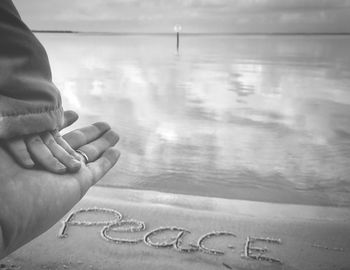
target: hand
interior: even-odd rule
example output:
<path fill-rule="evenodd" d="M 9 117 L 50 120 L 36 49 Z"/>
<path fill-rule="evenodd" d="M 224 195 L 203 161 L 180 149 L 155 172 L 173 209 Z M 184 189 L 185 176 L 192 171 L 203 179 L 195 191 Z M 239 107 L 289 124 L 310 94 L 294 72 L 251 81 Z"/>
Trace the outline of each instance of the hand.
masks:
<path fill-rule="evenodd" d="M 62 137 L 58 131 L 49 131 L 38 134 L 35 134 L 25 137 L 11 139 L 4 142 L 8 151 L 22 167 L 30 169 L 37 165 L 51 172 L 61 174 L 68 172 L 77 172 L 81 166 L 79 157 L 69 144 Z M 74 123 L 78 119 L 78 115 L 72 111 L 66 111 L 64 114 L 64 123 L 62 129 Z"/>
<path fill-rule="evenodd" d="M 96 124 L 70 132 L 63 137 L 74 150 L 79 148 L 85 152 L 89 159 L 89 163 L 81 162 L 81 168 L 78 173 L 60 175 L 46 171 L 33 169 L 29 170 L 22 167 L 0 146 L 0 259 L 26 243 L 45 231 L 53 225 L 79 201 L 91 186 L 95 184 L 104 174 L 110 170 L 117 161 L 119 157 L 119 151 L 110 148 L 118 142 L 118 135 L 113 132 L 107 124 L 103 123 L 96 123 Z"/>

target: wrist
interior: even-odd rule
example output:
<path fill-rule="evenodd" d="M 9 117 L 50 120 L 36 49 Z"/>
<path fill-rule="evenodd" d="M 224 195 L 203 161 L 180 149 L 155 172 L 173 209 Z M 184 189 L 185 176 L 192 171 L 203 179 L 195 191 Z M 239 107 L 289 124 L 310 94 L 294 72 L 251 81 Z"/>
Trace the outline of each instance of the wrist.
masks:
<path fill-rule="evenodd" d="M 3 232 L 1 226 L 0 227 L 0 260 L 6 256 L 5 249 L 3 234 Z"/>

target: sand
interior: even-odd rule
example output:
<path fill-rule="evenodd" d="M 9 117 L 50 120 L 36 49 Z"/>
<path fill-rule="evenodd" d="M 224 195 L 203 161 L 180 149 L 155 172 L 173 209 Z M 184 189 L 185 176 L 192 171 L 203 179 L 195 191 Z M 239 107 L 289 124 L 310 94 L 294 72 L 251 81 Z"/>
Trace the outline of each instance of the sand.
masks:
<path fill-rule="evenodd" d="M 123 215 L 122 220 L 132 219 L 135 223 L 124 224 L 121 228 L 127 230 L 144 222 L 146 230 L 137 232 L 113 232 L 106 228 L 104 233 L 111 239 L 141 239 L 137 244 L 117 243 L 105 239 L 100 235 L 104 225 L 89 226 L 67 225 L 66 238 L 58 238 L 63 223 L 58 223 L 47 232 L 0 262 L 9 269 L 153 269 L 314 269 L 350 269 L 350 208 L 339 208 L 256 202 L 171 194 L 149 191 L 141 191 L 93 187 L 81 202 L 74 207 L 72 212 L 93 207 L 117 210 Z M 143 237 L 154 229 L 167 226 L 187 229 L 190 233 L 186 232 L 178 246 L 188 249 L 197 249 L 198 239 L 211 232 L 227 232 L 235 234 L 204 239 L 203 244 L 209 249 L 218 250 L 224 254 L 208 254 L 204 249 L 188 253 L 179 251 L 172 247 L 154 247 L 145 243 Z M 119 218 L 115 215 L 97 210 L 91 213 L 80 213 L 72 218 L 72 222 L 102 222 Z M 150 235 L 149 243 L 173 242 L 180 231 L 174 231 Z M 244 254 L 247 238 L 253 239 L 255 236 L 264 239 L 250 243 L 251 258 L 247 258 Z M 253 248 L 267 248 L 263 255 L 263 261 L 254 259 L 258 254 Z M 282 262 L 265 261 L 264 257 L 281 261 Z"/>

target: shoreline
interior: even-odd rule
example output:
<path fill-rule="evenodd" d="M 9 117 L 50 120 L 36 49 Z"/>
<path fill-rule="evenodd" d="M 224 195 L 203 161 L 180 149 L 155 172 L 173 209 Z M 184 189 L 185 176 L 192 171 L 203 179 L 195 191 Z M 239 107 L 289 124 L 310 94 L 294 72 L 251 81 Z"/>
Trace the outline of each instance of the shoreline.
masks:
<path fill-rule="evenodd" d="M 267 33 L 258 33 L 251 32 L 253 33 L 243 32 L 242 33 L 236 32 L 233 33 L 229 32 L 220 32 L 216 33 L 212 32 L 187 32 L 181 33 L 181 36 L 349 36 L 350 32 L 330 33 L 315 32 L 305 33 L 301 32 L 289 33 L 273 33 L 275 32 Z M 88 31 L 66 30 L 42 30 L 32 29 L 31 31 L 34 33 L 42 33 L 71 34 L 94 35 L 114 35 L 118 36 L 139 35 L 167 36 L 174 36 L 174 33 L 168 32 L 124 32 L 102 31 Z"/>
<path fill-rule="evenodd" d="M 249 187 L 238 187 L 234 190 L 230 189 L 227 191 L 220 186 L 217 189 L 214 185 L 209 188 L 205 187 L 203 190 L 201 186 L 186 187 L 185 189 L 181 189 L 178 187 L 171 186 L 171 187 L 162 186 L 156 191 L 151 187 L 147 187 L 143 186 L 139 188 L 135 188 L 128 186 L 105 184 L 98 184 L 97 187 L 109 188 L 113 189 L 131 191 L 139 191 L 156 192 L 170 194 L 178 194 L 188 196 L 202 197 L 218 199 L 223 199 L 233 201 L 250 201 L 266 203 L 279 204 L 293 205 L 316 206 L 338 208 L 347 208 L 350 206 L 350 202 L 346 201 L 339 203 L 339 201 L 332 201 L 328 194 L 322 191 L 313 190 L 288 190 L 269 187 L 261 187 L 258 189 L 253 189 Z M 108 178 L 112 178 L 112 176 L 107 176 Z"/>
<path fill-rule="evenodd" d="M 180 194 L 148 190 L 139 190 L 124 188 L 119 188 L 113 187 L 111 190 L 109 186 L 96 186 L 89 191 L 89 200 L 106 204 L 113 204 L 114 198 L 111 198 L 118 193 L 118 199 L 126 203 L 146 204 L 150 206 L 155 205 L 179 209 L 220 213 L 225 214 L 236 214 L 264 218 L 288 218 L 311 219 L 346 221 L 350 223 L 350 209 L 347 207 L 337 207 L 329 205 L 325 206 L 284 203 L 257 201 L 238 199 L 231 199 L 216 197 L 212 197 L 196 195 Z M 255 209 L 259 209 L 258 213 Z M 100 197 L 103 193 L 103 198 Z"/>

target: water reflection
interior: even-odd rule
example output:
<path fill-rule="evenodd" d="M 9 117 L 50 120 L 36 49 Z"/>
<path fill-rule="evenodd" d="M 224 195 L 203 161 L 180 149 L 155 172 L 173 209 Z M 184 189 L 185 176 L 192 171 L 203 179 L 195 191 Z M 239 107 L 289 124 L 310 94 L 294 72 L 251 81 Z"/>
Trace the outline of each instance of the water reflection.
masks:
<path fill-rule="evenodd" d="M 101 183 L 115 186 L 245 199 L 294 203 L 350 205 L 350 90 L 350 57 L 349 48 L 350 38 L 334 37 L 184 37 L 182 51 L 180 56 L 173 51 L 173 40 L 169 37 L 115 37 L 60 35 L 39 35 L 48 50 L 56 83 L 61 90 L 66 109 L 75 109 L 81 116 L 80 125 L 103 120 L 109 122 L 121 135 L 120 147 L 123 154 L 118 167 Z"/>

